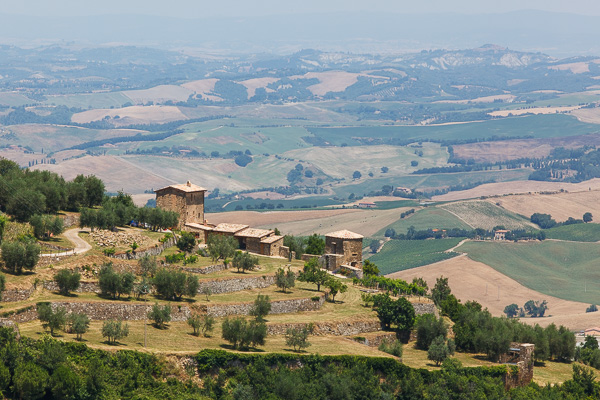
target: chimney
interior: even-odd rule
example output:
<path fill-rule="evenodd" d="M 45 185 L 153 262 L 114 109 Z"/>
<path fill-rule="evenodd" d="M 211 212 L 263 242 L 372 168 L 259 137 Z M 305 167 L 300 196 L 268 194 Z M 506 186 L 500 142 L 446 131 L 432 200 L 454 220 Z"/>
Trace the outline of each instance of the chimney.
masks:
<path fill-rule="evenodd" d="M 191 182 L 188 180 L 186 184 L 188 187 L 191 187 Z"/>

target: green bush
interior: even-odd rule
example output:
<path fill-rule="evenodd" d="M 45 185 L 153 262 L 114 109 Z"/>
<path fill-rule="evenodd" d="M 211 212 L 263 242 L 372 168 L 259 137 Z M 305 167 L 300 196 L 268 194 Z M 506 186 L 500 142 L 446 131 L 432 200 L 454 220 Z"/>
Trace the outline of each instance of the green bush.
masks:
<path fill-rule="evenodd" d="M 158 270 L 152 281 L 157 293 L 162 297 L 169 300 L 181 300 L 184 295 L 191 298 L 195 297 L 198 291 L 199 285 L 199 281 L 197 276 L 192 274 L 185 274 L 184 272 L 163 268 Z"/>
<path fill-rule="evenodd" d="M 378 350 L 395 356 L 401 358 L 403 353 L 403 347 L 402 343 L 398 340 L 391 340 L 384 338 L 378 347 Z"/>
<path fill-rule="evenodd" d="M 59 293 L 63 295 L 69 295 L 69 293 L 78 289 L 80 284 L 81 275 L 76 271 L 72 271 L 68 269 L 60 269 L 54 277 L 54 281 L 55 281 L 59 288 Z"/>
<path fill-rule="evenodd" d="M 259 345 L 264 345 L 267 334 L 267 329 L 266 324 L 260 322 L 254 321 L 249 322 L 243 318 L 236 318 L 232 319 L 226 318 L 222 324 L 222 338 L 231 343 L 235 349 L 246 349 L 249 347 L 255 347 Z"/>
<path fill-rule="evenodd" d="M 164 329 L 166 327 L 166 323 L 171 321 L 171 307 L 168 305 L 159 306 L 156 302 L 148 313 L 148 318 L 153 321 L 155 326 L 160 329 Z"/>

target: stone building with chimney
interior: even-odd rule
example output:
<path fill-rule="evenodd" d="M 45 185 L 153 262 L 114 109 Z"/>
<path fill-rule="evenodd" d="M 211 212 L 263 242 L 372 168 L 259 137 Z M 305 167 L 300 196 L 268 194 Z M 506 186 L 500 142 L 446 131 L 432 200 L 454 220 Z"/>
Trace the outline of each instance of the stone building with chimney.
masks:
<path fill-rule="evenodd" d="M 206 189 L 193 184 L 189 180 L 188 183 L 172 185 L 156 190 L 156 206 L 163 209 L 178 212 L 179 218 L 177 229 L 183 229 L 185 225 L 189 223 L 200 224 L 204 224 L 204 197 Z"/>

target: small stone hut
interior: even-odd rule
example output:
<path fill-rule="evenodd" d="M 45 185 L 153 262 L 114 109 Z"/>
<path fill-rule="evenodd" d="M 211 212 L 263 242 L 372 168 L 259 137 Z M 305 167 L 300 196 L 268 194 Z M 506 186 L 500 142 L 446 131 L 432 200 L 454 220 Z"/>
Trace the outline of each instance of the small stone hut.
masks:
<path fill-rule="evenodd" d="M 204 224 L 204 197 L 206 189 L 193 184 L 189 180 L 188 183 L 172 185 L 156 190 L 156 203 L 157 207 L 167 210 L 179 213 L 178 229 L 183 229 L 186 223 Z"/>
<path fill-rule="evenodd" d="M 362 269 L 362 250 L 363 236 L 359 234 L 346 230 L 341 230 L 335 232 L 329 233 L 325 235 L 325 267 L 329 270 L 335 271 L 339 269 L 343 266 L 347 266 L 353 269 Z"/>
<path fill-rule="evenodd" d="M 255 253 L 263 254 L 263 247 L 261 243 L 262 239 L 270 236 L 274 234 L 273 230 L 260 229 L 254 228 L 247 228 L 238 232 L 233 235 L 238 239 L 240 249 Z"/>
<path fill-rule="evenodd" d="M 526 386 L 532 381 L 534 364 L 533 356 L 535 348 L 535 344 L 523 343 L 518 343 L 512 342 L 508 352 L 500 356 L 499 363 L 516 366 L 519 371 L 515 374 L 507 374 L 505 377 L 505 385 L 507 388 L 511 388 L 519 386 Z"/>

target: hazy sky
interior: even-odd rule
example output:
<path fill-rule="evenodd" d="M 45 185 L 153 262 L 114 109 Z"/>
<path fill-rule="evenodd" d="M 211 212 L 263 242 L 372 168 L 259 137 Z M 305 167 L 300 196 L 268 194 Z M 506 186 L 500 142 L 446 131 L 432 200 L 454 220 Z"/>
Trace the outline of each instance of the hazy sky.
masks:
<path fill-rule="evenodd" d="M 18 1 L 3 1 L 0 13 L 46 16 L 74 16 L 108 14 L 140 14 L 190 18 L 198 18 L 218 16 L 252 16 L 297 13 L 332 12 L 339 11 L 372 11 L 402 13 L 452 12 L 463 13 L 488 13 L 505 12 L 526 9 L 531 9 L 592 15 L 600 15 L 600 1 L 596 0 L 426 0 L 415 1 L 397 0 L 218 0 L 95 0 L 20 0 Z"/>

